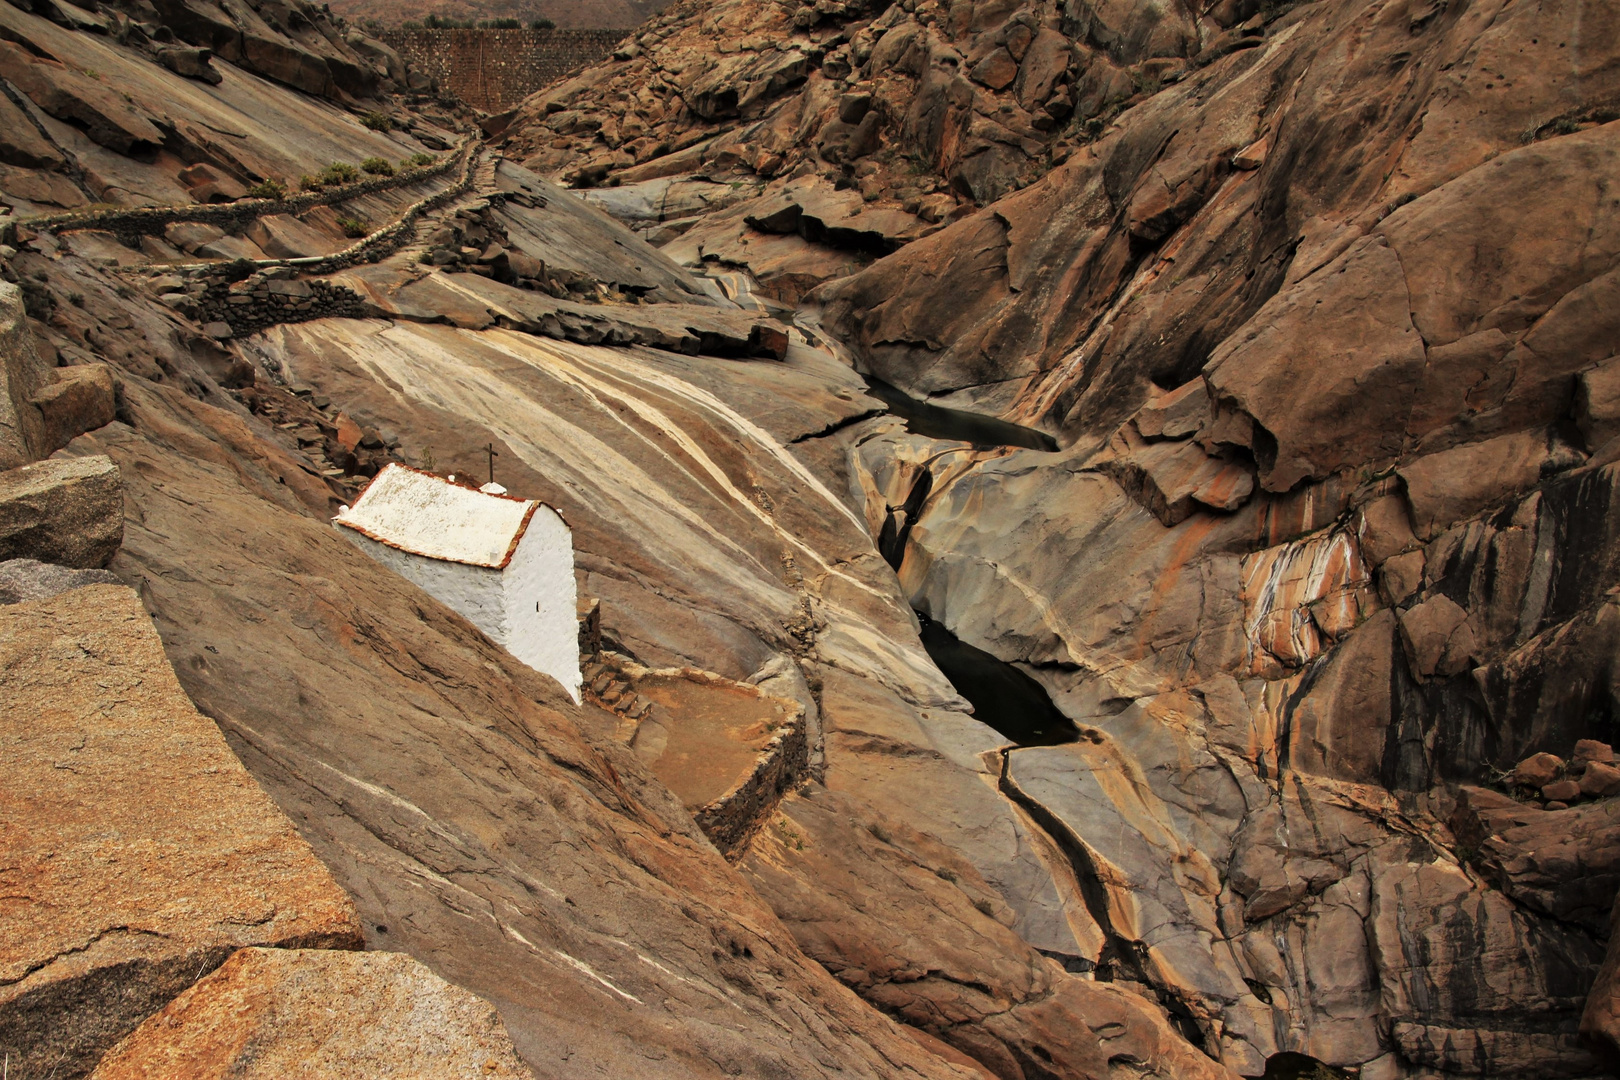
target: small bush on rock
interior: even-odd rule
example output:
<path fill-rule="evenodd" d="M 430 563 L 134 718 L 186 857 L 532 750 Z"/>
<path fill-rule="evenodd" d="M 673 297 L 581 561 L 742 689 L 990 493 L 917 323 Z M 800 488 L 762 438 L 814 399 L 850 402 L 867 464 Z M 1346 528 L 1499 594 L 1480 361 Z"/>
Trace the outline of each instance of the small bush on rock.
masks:
<path fill-rule="evenodd" d="M 287 193 L 286 185 L 280 180 L 273 178 L 267 178 L 251 186 L 246 191 L 246 195 L 251 198 L 258 198 L 276 200 L 284 199 Z"/>
<path fill-rule="evenodd" d="M 368 234 L 369 228 L 365 221 L 357 217 L 339 217 L 337 222 L 346 237 L 359 238 Z"/>
<path fill-rule="evenodd" d="M 352 164 L 341 162 L 334 162 L 323 169 L 318 178 L 323 185 L 334 185 L 350 183 L 357 179 L 359 175 L 358 169 Z"/>
<path fill-rule="evenodd" d="M 424 168 L 430 166 L 435 163 L 436 159 L 433 154 L 419 152 L 402 161 L 402 166 L 406 168 Z"/>
<path fill-rule="evenodd" d="M 381 176 L 392 176 L 396 173 L 393 165 L 381 157 L 371 157 L 362 161 L 360 168 L 366 173 Z"/>
<path fill-rule="evenodd" d="M 368 129 L 380 132 L 387 132 L 393 130 L 395 126 L 393 119 L 386 114 L 372 109 L 362 116 L 360 122 Z"/>

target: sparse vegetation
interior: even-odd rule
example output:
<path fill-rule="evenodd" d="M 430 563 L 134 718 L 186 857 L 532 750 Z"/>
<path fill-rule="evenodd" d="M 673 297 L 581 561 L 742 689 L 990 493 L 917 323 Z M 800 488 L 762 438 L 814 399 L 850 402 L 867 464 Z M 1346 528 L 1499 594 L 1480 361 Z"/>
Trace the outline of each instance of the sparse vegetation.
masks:
<path fill-rule="evenodd" d="M 372 110 L 364 114 L 360 119 L 361 124 L 371 130 L 381 132 L 388 132 L 394 129 L 396 125 L 392 117 L 377 110 Z"/>
<path fill-rule="evenodd" d="M 403 160 L 402 167 L 407 168 L 424 168 L 433 165 L 437 160 L 434 154 L 418 152 Z"/>
<path fill-rule="evenodd" d="M 804 838 L 792 826 L 786 817 L 779 817 L 773 824 L 784 845 L 799 851 L 804 850 Z"/>
<path fill-rule="evenodd" d="M 982 898 L 974 901 L 974 906 L 979 912 L 987 917 L 994 917 L 994 907 L 990 900 Z"/>
<path fill-rule="evenodd" d="M 524 29 L 522 20 L 512 17 L 501 17 L 479 20 L 463 19 L 433 14 L 419 20 L 407 20 L 401 23 L 401 28 L 406 30 L 481 29 Z M 527 26 L 534 30 L 545 30 L 554 29 L 556 24 L 550 19 L 541 17 L 531 20 Z"/>
<path fill-rule="evenodd" d="M 74 291 L 68 294 L 68 299 L 69 303 L 77 307 L 83 308 L 85 305 L 85 297 L 82 292 Z"/>
<path fill-rule="evenodd" d="M 352 164 L 341 162 L 334 162 L 325 167 L 317 177 L 322 186 L 340 185 L 352 182 L 359 177 L 359 170 Z"/>
<path fill-rule="evenodd" d="M 246 195 L 251 198 L 258 198 L 276 200 L 284 199 L 287 194 L 287 186 L 281 181 L 274 178 L 267 178 L 247 188 Z"/>
<path fill-rule="evenodd" d="M 394 166 L 386 160 L 380 157 L 370 157 L 361 162 L 360 168 L 364 173 L 381 176 L 392 176 L 396 173 Z"/>
<path fill-rule="evenodd" d="M 301 175 L 297 181 L 298 189 L 305 192 L 318 191 L 322 189 L 323 185 L 321 181 L 316 177 L 306 173 Z"/>
<path fill-rule="evenodd" d="M 362 218 L 351 216 L 338 217 L 337 222 L 346 237 L 355 238 L 363 237 L 369 233 L 369 225 Z"/>

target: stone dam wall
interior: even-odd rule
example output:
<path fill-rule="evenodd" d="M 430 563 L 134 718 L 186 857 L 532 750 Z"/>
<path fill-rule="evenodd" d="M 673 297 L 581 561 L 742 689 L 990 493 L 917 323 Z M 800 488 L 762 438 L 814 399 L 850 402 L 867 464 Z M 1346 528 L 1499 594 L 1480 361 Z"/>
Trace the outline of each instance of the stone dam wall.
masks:
<path fill-rule="evenodd" d="M 542 30 L 516 29 L 394 29 L 383 32 L 381 38 L 401 55 L 409 67 L 435 79 L 439 87 L 484 112 L 498 113 L 517 105 L 527 96 L 610 53 L 633 29 L 564 29 Z"/>

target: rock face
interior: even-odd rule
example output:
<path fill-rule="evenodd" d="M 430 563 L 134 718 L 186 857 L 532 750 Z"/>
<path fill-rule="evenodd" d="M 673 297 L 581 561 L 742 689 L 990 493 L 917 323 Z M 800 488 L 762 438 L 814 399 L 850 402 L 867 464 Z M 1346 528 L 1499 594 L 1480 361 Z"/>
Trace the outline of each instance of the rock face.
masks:
<path fill-rule="evenodd" d="M 8 282 L 0 282 L 0 469 L 11 469 L 43 456 L 46 437 L 37 409 L 32 406 L 32 398 L 47 381 L 47 371 L 38 354 L 33 337 L 26 326 L 22 292 L 17 286 Z"/>
<path fill-rule="evenodd" d="M 152 605 L 192 693 L 354 896 L 369 944 L 408 952 L 496 1006 L 525 1062 L 643 1076 L 717 1076 L 743 1072 L 882 1077 L 967 1075 L 899 1031 L 803 955 L 773 913 L 709 844 L 674 797 L 613 743 L 608 715 L 579 707 L 431 598 L 353 549 L 327 524 L 337 493 L 311 481 L 273 429 L 224 395 L 209 405 L 161 384 L 132 380 L 127 389 L 133 423 L 85 437 L 122 460 L 141 519 L 128 530 L 116 572 L 155 585 Z M 700 655 L 744 678 L 796 640 L 787 627 L 804 612 L 782 566 L 786 549 L 806 579 L 831 573 L 829 614 L 847 626 L 843 656 L 949 697 L 918 649 L 872 631 L 846 610 L 885 620 L 899 617 L 868 599 L 887 573 L 851 514 L 761 424 L 794 433 L 860 410 L 825 389 L 854 382 L 842 369 L 753 364 L 569 345 L 516 333 L 373 321 L 304 323 L 257 340 L 296 383 L 315 378 L 314 395 L 342 394 L 349 414 L 409 433 L 412 457 L 430 449 L 444 470 L 465 472 L 475 448 L 496 441 L 503 486 L 550 500 L 569 516 L 589 594 L 602 597 L 616 638 L 660 664 Z M 762 501 L 734 489 L 713 458 L 694 476 L 678 463 L 743 446 Z M 396 382 L 384 369 L 461 364 L 457 379 Z M 205 545 L 218 575 L 175 574 L 198 557 L 172 544 L 178 534 Z M 234 463 L 219 472 L 177 447 L 202 437 Z M 676 600 L 625 580 L 621 564 L 657 574 Z M 609 401 L 642 415 L 684 418 L 627 430 Z M 725 386 L 755 394 L 751 420 L 716 395 Z M 807 417 L 781 386 L 810 400 L 823 395 L 839 409 Z M 704 591 L 726 598 L 726 617 L 704 616 L 695 604 Z M 400 403 L 388 387 L 412 384 L 426 396 Z M 691 459 L 663 449 L 674 432 Z"/>
<path fill-rule="evenodd" d="M 439 978 L 420 962 L 404 954 L 245 948 L 150 1018 L 103 1058 L 93 1075 L 97 1080 L 139 1080 L 283 1077 L 314 1072 L 331 1077 L 381 1078 L 405 1075 L 461 1080 L 525 1080 L 532 1075 L 517 1057 L 496 1012 L 487 1003 Z"/>
<path fill-rule="evenodd" d="M 662 250 L 481 146 L 465 179 L 368 193 L 367 220 L 392 222 L 410 199 L 445 196 L 387 250 L 332 279 L 300 267 L 215 267 L 206 286 L 160 264 L 252 249 L 204 190 L 456 137 L 453 115 L 399 103 L 409 134 L 383 133 L 290 88 L 321 77 L 303 58 L 252 47 L 283 84 L 249 83 L 226 57 L 213 87 L 79 29 L 3 7 L 8 68 L 41 120 L 6 144 L 4 190 L 19 214 L 79 197 L 194 207 L 133 244 L 111 227 L 5 233 L 42 364 L 118 369 L 118 421 L 77 436 L 69 454 L 106 453 L 128 485 L 127 535 L 112 571 L 140 586 L 182 683 L 354 898 L 369 944 L 405 951 L 499 1009 L 519 1057 L 537 1070 L 643 1076 L 1271 1075 L 1317 1064 L 1366 1077 L 1596 1077 L 1614 1023 L 1612 763 L 1620 544 L 1614 358 L 1616 24 L 1594 5 L 1171 4 L 939 3 L 786 5 L 720 0 L 675 6 L 607 61 L 528 103 L 499 137 L 532 171 L 590 188 Z M 698 667 L 796 702 L 810 778 L 726 864 L 668 790 L 613 739 L 622 717 L 568 703 L 457 617 L 342 545 L 325 522 L 387 460 L 498 480 L 566 514 L 606 646 L 649 667 Z M 1015 746 L 978 720 L 929 658 L 912 610 L 1043 685 L 1079 737 L 1058 746 Z M 856 373 L 1044 431 L 1011 447 L 886 415 Z M 184 148 L 225 126 L 237 165 Z"/>
<path fill-rule="evenodd" d="M 1169 9 L 936 4 L 764 14 L 745 4 L 668 12 L 639 39 L 644 51 L 543 94 L 508 132 L 533 165 L 585 183 L 728 174 L 760 195 L 695 216 L 665 248 L 689 263 L 753 269 L 766 292 L 796 299 L 836 252 L 867 267 L 813 290 L 821 327 L 863 369 L 918 396 L 943 397 L 1060 435 L 1063 451 L 971 450 L 869 420 L 848 433 L 850 483 L 874 537 L 889 535 L 906 599 L 961 638 L 1035 674 L 1085 735 L 1072 746 L 1007 750 L 991 784 L 1075 882 L 1068 898 L 1006 888 L 1010 878 L 935 815 L 928 827 L 973 859 L 1031 938 L 1048 903 L 1069 914 L 1065 954 L 1166 1004 L 1227 1067 L 1254 1076 L 1285 1051 L 1375 1075 L 1591 1075 L 1601 1068 L 1577 1030 L 1608 934 L 1607 772 L 1593 764 L 1549 773 L 1510 819 L 1457 835 L 1457 784 L 1481 785 L 1539 751 L 1568 758 L 1578 740 L 1613 741 L 1614 548 L 1613 305 L 1620 216 L 1600 192 L 1620 142 L 1614 112 L 1620 36 L 1608 16 L 1595 38 L 1571 11 L 1507 9 L 1489 26 L 1455 9 L 1409 9 L 1349 0 L 1277 10 L 1219 4 L 1200 20 Z M 830 787 L 878 775 L 927 805 L 920 756 L 943 725 L 888 708 L 845 736 L 824 681 Z M 951 191 L 953 208 L 892 254 L 798 231 L 805 207 L 787 194 L 817 181 L 920 216 L 929 183 Z M 748 46 L 700 58 L 696 36 L 752 19 L 786 21 L 786 48 L 821 60 L 805 72 Z M 1065 100 L 1038 129 L 1023 89 L 1052 72 Z M 882 731 L 893 763 L 874 774 L 841 753 L 846 740 L 870 751 Z M 1584 1021 L 1588 1033 L 1612 1030 L 1607 994 L 1607 974 Z M 918 170 L 901 182 L 891 163 L 909 153 Z"/>
<path fill-rule="evenodd" d="M 415 134 L 372 131 L 345 110 L 363 99 L 380 114 L 392 108 L 380 95 L 394 88 L 385 46 L 353 29 L 341 32 L 327 13 L 303 0 L 223 4 L 207 0 L 169 0 L 105 14 L 68 15 L 83 9 L 47 2 L 6 6 L 0 15 L 6 41 L 0 48 L 0 72 L 16 89 L 0 110 L 8 120 L 0 158 L 5 204 L 19 215 L 79 209 L 91 204 L 158 205 L 231 201 L 261 179 L 274 178 L 290 185 L 336 161 L 355 165 L 368 157 L 400 158 L 449 145 L 439 124 L 424 124 Z M 298 115 L 291 124 L 278 124 L 290 109 Z M 431 148 L 417 133 L 439 144 Z"/>
<path fill-rule="evenodd" d="M 357 948 L 362 939 L 353 904 L 228 747 L 215 725 L 192 708 L 169 666 L 156 631 L 134 592 L 120 585 L 90 585 L 58 596 L 0 608 L 0 691 L 9 780 L 0 794 L 0 818 L 5 824 L 5 907 L 0 912 L 0 1046 L 23 1075 L 82 1075 L 103 1052 L 186 986 L 240 947 Z"/>
<path fill-rule="evenodd" d="M 904 1021 L 964 1052 L 999 1077 L 1113 1077 L 1115 1062 L 1133 1062 L 1143 1077 L 1225 1077 L 1231 1074 L 1189 1046 L 1153 1005 L 1127 990 L 1073 976 L 1029 946 L 1008 928 L 1015 915 L 969 863 L 931 837 L 874 811 L 858 798 L 813 788 L 785 803 L 775 824 L 754 844 L 744 865 L 750 879 L 785 920 L 803 947 L 844 982 Z"/>
<path fill-rule="evenodd" d="M 108 457 L 99 456 L 53 459 L 0 473 L 0 557 L 29 558 L 76 568 L 104 567 L 118 549 L 124 530 L 123 486 L 118 468 Z"/>

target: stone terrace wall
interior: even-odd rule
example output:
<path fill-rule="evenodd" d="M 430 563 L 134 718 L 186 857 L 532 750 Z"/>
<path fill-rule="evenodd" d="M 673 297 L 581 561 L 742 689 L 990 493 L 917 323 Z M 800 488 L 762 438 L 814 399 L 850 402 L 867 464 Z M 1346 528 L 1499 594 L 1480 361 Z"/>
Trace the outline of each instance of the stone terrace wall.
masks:
<path fill-rule="evenodd" d="M 382 39 L 397 51 L 410 67 L 435 79 L 440 87 L 479 109 L 495 114 L 515 106 L 532 93 L 609 54 L 633 30 L 627 29 L 482 30 L 478 29 L 395 29 L 382 32 Z"/>

